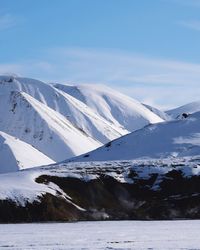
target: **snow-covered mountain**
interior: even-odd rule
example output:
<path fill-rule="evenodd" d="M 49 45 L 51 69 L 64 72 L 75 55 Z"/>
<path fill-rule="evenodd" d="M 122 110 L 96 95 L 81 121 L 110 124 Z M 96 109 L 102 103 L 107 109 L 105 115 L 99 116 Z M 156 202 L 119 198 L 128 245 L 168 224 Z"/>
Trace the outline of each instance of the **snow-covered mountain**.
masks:
<path fill-rule="evenodd" d="M 181 118 L 183 113 L 188 114 L 192 114 L 196 112 L 200 111 L 200 101 L 195 102 L 189 103 L 188 104 L 181 106 L 177 108 L 166 111 L 166 112 L 170 117 L 174 119 Z"/>
<path fill-rule="evenodd" d="M 62 115 L 37 100 L 26 93 L 17 91 L 9 91 L 0 89 L 0 130 L 18 138 L 23 141 L 30 144 L 55 161 L 63 160 L 73 156 L 79 155 L 83 153 L 98 147 L 102 144 L 90 137 L 82 131 L 77 128 Z"/>
<path fill-rule="evenodd" d="M 118 219 L 163 219 L 186 218 L 199 218 L 198 210 L 200 201 L 199 197 L 200 163 L 200 112 L 193 113 L 198 109 L 198 103 L 187 106 L 177 111 L 179 116 L 184 112 L 194 114 L 180 116 L 183 119 L 170 119 L 167 114 L 106 87 L 86 85 L 80 86 L 49 85 L 36 80 L 11 76 L 0 76 L 0 217 L 0 222 L 64 221 L 83 220 Z"/>
<path fill-rule="evenodd" d="M 98 114 L 103 117 L 108 121 L 118 127 L 122 127 L 126 129 L 131 132 L 141 128 L 151 123 L 151 124 L 161 122 L 164 120 L 154 113 L 139 102 L 130 97 L 116 91 L 105 86 L 97 85 L 80 85 L 76 86 L 56 84 L 54 86 L 59 89 L 65 92 L 84 103 L 91 108 Z"/>
<path fill-rule="evenodd" d="M 139 130 L 115 140 L 105 145 L 98 149 L 83 155 L 70 160 L 73 161 L 97 161 L 120 160 L 124 160 L 142 158 L 152 158 L 175 157 L 190 156 L 194 155 L 198 155 L 200 151 L 200 112 L 197 112 L 183 120 L 175 120 L 163 123 L 156 124 L 147 126 L 143 129 Z"/>
<path fill-rule="evenodd" d="M 11 172 L 16 171 L 20 169 L 29 168 L 37 166 L 47 165 L 50 164 L 55 163 L 54 161 L 30 145 L 1 131 L 0 132 L 0 173 Z"/>
<path fill-rule="evenodd" d="M 54 86 L 33 79 L 9 76 L 0 76 L 0 93 L 4 91 L 8 93 L 12 91 L 19 91 L 24 92 L 31 96 L 62 115 L 71 122 L 74 126 L 101 143 L 105 143 L 121 136 L 128 133 L 128 131 L 120 126 L 116 126 L 112 124 L 97 114 L 87 106 L 83 103 L 69 95 L 53 87 Z"/>

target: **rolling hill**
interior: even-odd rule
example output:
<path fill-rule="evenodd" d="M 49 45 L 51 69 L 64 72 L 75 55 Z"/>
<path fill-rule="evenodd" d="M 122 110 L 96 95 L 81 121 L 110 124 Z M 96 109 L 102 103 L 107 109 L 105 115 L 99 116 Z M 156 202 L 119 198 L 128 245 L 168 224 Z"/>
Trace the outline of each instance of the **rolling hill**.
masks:
<path fill-rule="evenodd" d="M 94 151 L 90 152 L 70 160 L 73 161 L 100 161 L 121 160 L 125 160 L 147 158 L 154 158 L 177 157 L 187 156 L 198 155 L 200 151 L 200 112 L 197 112 L 183 120 L 175 120 L 163 123 L 155 124 L 147 126 L 144 128 L 131 133 L 113 141 L 108 143 Z"/>

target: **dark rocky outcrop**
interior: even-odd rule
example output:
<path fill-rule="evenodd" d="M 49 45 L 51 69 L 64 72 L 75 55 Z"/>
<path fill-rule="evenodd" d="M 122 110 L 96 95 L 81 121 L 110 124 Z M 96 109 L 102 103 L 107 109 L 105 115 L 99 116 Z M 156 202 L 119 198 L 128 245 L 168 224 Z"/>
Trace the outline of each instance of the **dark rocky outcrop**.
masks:
<path fill-rule="evenodd" d="M 27 203 L 25 207 L 18 205 L 11 201 L 0 201 L 0 222 L 28 222 L 51 221 L 66 221 L 89 220 L 155 220 L 178 219 L 200 219 L 200 176 L 195 175 L 189 177 L 184 176 L 180 170 L 172 170 L 167 173 L 159 180 L 159 174 L 151 174 L 149 178 L 145 179 L 137 179 L 137 173 L 132 170 L 128 173 L 132 182 L 123 183 L 108 175 L 104 174 L 99 175 L 98 178 L 88 181 L 78 178 L 43 175 L 39 176 L 36 180 L 37 183 L 42 183 L 46 184 L 52 182 L 61 188 L 67 195 L 71 197 L 72 204 L 60 196 L 54 196 L 50 194 L 43 195 L 40 202 Z M 159 181 L 159 187 L 155 189 L 155 183 Z M 79 209 L 80 206 L 84 210 Z"/>

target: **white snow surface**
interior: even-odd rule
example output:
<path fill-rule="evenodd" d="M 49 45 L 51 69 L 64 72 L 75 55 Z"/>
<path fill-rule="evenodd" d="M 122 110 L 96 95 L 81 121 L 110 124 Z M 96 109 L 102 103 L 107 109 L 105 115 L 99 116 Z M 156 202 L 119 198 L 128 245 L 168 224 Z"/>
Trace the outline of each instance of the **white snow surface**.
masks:
<path fill-rule="evenodd" d="M 0 249 L 19 250 L 25 249 L 28 250 L 36 250 L 40 249 L 47 250 L 78 250 L 82 249 L 99 250 L 111 249 L 116 250 L 199 250 L 200 243 L 199 235 L 200 227 L 200 220 L 184 220 L 178 221 L 174 220 L 172 221 L 111 221 L 87 222 L 65 223 L 42 223 L 20 224 L 2 224 L 0 228 Z"/>
<path fill-rule="evenodd" d="M 164 121 L 163 119 L 151 111 L 139 102 L 132 98 L 114 90 L 107 87 L 103 85 L 86 85 L 86 84 L 74 86 L 70 85 L 55 84 L 54 86 L 59 89 L 65 92 L 86 104 L 96 112 L 96 113 L 105 118 L 105 119 L 118 127 L 122 127 L 126 129 L 131 132 L 141 128 L 148 124 L 152 124 Z"/>
<path fill-rule="evenodd" d="M 105 119 L 101 116 L 97 114 L 90 108 L 87 105 L 64 92 L 55 88 L 51 85 L 40 81 L 28 78 L 17 77 L 9 76 L 0 76 L 0 93 L 4 92 L 4 94 L 13 91 L 18 91 L 26 93 L 35 99 L 39 101 L 55 111 L 63 115 L 67 119 L 76 127 L 81 130 L 85 133 L 101 143 L 105 143 L 128 133 L 128 131 L 120 126 L 116 126 L 112 124 Z"/>
<path fill-rule="evenodd" d="M 32 145 L 50 158 L 55 161 L 60 161 L 83 153 L 98 147 L 102 144 L 90 137 L 80 130 L 73 126 L 73 124 L 62 115 L 37 100 L 26 93 L 17 91 L 3 90 L 0 93 L 0 130 L 13 136 L 31 145 Z"/>
<path fill-rule="evenodd" d="M 147 126 L 144 128 L 131 133 L 113 141 L 93 151 L 70 160 L 71 161 L 81 162 L 82 161 L 96 161 L 119 160 L 123 160 L 143 158 L 154 158 L 177 157 L 198 155 L 200 151 L 200 111 L 191 115 L 183 120 L 175 120 L 163 123 L 156 124 Z"/>
<path fill-rule="evenodd" d="M 196 102 L 189 103 L 185 105 L 181 106 L 177 108 L 166 111 L 166 112 L 170 117 L 174 119 L 181 118 L 182 114 L 184 113 L 188 114 L 192 114 L 200 111 L 200 101 L 196 101 Z"/>
<path fill-rule="evenodd" d="M 55 163 L 54 161 L 30 145 L 24 142 L 1 131 L 0 132 L 0 173 L 11 172 L 16 171 L 20 169 L 29 168 L 37 166 L 47 165 L 50 164 Z"/>

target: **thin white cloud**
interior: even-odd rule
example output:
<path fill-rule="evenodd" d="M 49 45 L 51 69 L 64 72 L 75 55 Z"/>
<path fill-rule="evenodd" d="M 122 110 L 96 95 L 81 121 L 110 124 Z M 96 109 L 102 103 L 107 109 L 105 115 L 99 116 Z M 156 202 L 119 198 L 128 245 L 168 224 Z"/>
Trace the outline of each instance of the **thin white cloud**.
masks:
<path fill-rule="evenodd" d="M 0 64 L 0 74 L 12 74 L 10 75 L 14 74 L 14 75 L 16 74 L 17 75 L 21 73 L 19 72 L 23 73 L 24 64 L 23 66 L 23 64 L 15 63 L 6 63 L 8 64 L 4 63 L 6 64 Z"/>
<path fill-rule="evenodd" d="M 4 15 L 0 15 L 0 30 L 3 30 L 8 29 L 15 26 L 17 21 L 16 22 L 16 18 L 10 14 L 2 14 Z"/>
<path fill-rule="evenodd" d="M 167 87 L 163 86 L 159 86 L 145 85 L 144 87 L 131 85 L 133 86 L 125 86 L 127 87 L 122 86 L 118 86 L 117 89 L 123 93 L 136 98 L 142 102 L 156 107 L 161 109 L 162 110 L 168 110 L 187 103 L 200 100 L 199 96 L 200 92 L 200 88 L 195 88 L 188 86 L 189 87 L 175 86 Z"/>
<path fill-rule="evenodd" d="M 85 50 L 77 48 L 73 49 L 64 48 L 53 51 L 53 57 L 59 57 L 59 68 L 66 68 L 69 77 L 76 81 L 85 82 L 85 81 L 94 82 L 96 81 L 103 82 L 117 83 L 115 82 L 134 83 L 171 85 L 178 84 L 182 85 L 193 84 L 199 84 L 200 80 L 200 64 L 190 63 L 171 60 L 165 60 L 147 57 L 140 55 L 127 53 L 119 51 L 101 50 Z"/>
<path fill-rule="evenodd" d="M 55 81 L 65 83 L 91 83 L 89 84 L 101 83 L 106 84 L 142 101 L 151 103 L 158 107 L 164 108 L 168 108 L 172 107 L 200 99 L 200 64 L 171 60 L 167 60 L 148 57 L 136 54 L 132 54 L 121 51 L 107 49 L 103 50 L 93 49 L 69 48 L 59 48 L 49 50 L 43 53 L 39 52 L 43 60 L 31 60 L 13 64 L 0 64 L 0 73 L 15 73 L 51 82 Z"/>
<path fill-rule="evenodd" d="M 193 30 L 200 31 L 200 21 L 198 20 L 192 20 L 190 21 L 183 21 L 179 22 L 179 24 L 185 27 Z"/>
<path fill-rule="evenodd" d="M 171 0 L 171 2 L 177 3 L 181 5 L 189 6 L 194 7 L 200 7 L 200 0 Z M 168 0 L 163 0 L 166 1 L 170 1 Z"/>

